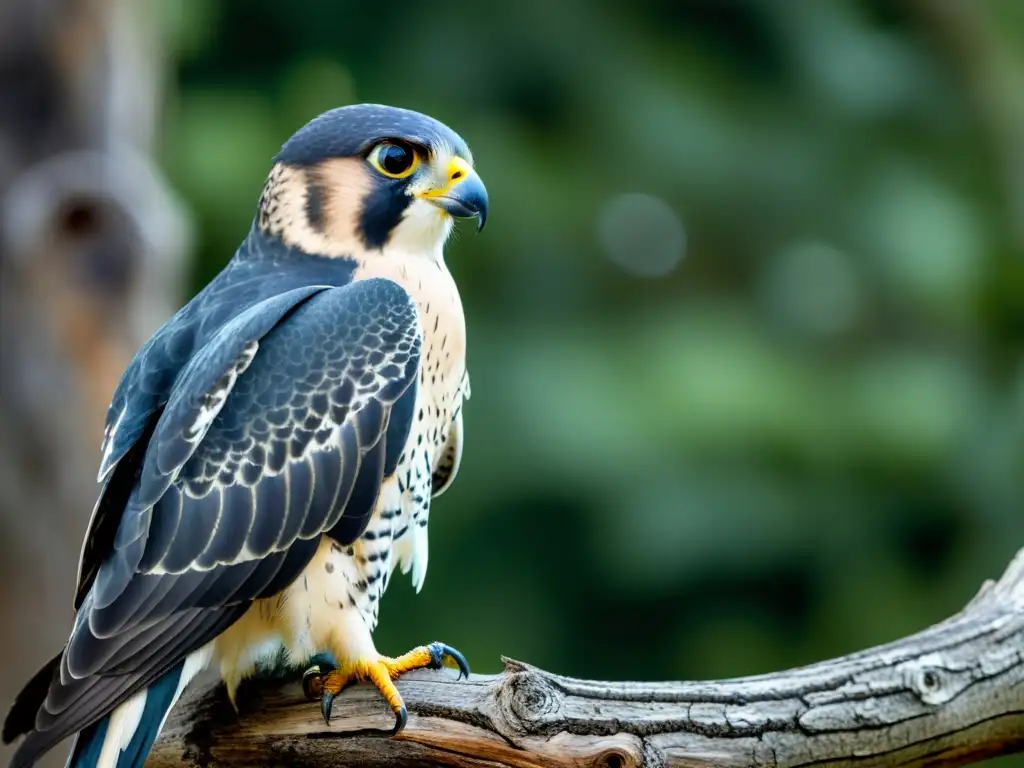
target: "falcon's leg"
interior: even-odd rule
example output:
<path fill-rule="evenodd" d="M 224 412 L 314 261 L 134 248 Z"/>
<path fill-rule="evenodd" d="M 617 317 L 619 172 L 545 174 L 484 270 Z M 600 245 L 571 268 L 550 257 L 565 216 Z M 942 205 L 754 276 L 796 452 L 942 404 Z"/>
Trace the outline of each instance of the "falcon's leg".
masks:
<path fill-rule="evenodd" d="M 382 693 L 395 715 L 395 727 L 389 730 L 373 729 L 396 734 L 405 726 L 407 715 L 405 705 L 393 681 L 409 670 L 420 668 L 439 668 L 448 662 L 468 676 L 469 668 L 463 655 L 443 643 L 431 643 L 394 659 L 377 653 L 372 637 L 384 570 L 363 571 L 359 558 L 365 556 L 365 564 L 382 562 L 379 557 L 370 562 L 370 552 L 364 553 L 358 545 L 343 547 L 324 537 L 316 555 L 299 578 L 289 588 L 280 608 L 268 607 L 267 612 L 278 618 L 290 657 L 295 659 L 328 658 L 332 663 L 313 664 L 303 676 L 303 689 L 308 697 L 320 700 L 323 717 L 329 724 L 333 699 L 347 686 L 360 681 L 370 682 Z"/>
<path fill-rule="evenodd" d="M 345 688 L 358 681 L 372 682 L 383 695 L 395 714 L 396 720 L 394 728 L 387 732 L 393 735 L 398 733 L 406 726 L 407 714 L 404 702 L 394 683 L 402 674 L 415 669 L 439 669 L 446 664 L 456 667 L 462 676 L 469 677 L 470 671 L 465 657 L 458 650 L 439 642 L 433 642 L 428 645 L 418 647 L 397 658 L 381 656 L 344 663 L 338 669 L 327 663 L 314 664 L 303 674 L 302 685 L 305 693 L 310 700 L 319 698 L 324 719 L 329 725 L 333 699 Z"/>

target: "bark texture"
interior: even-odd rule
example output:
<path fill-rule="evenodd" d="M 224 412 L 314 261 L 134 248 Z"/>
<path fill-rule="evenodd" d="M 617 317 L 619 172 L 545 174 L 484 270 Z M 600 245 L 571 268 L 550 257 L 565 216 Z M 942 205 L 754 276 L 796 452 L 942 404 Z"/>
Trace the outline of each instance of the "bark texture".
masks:
<path fill-rule="evenodd" d="M 149 766 L 213 765 L 234 766 L 587 766 L 615 768 L 634 766 L 954 766 L 1024 749 L 1024 550 L 1020 551 L 998 583 L 988 582 L 963 611 L 939 624 L 899 641 L 811 666 L 765 675 L 713 682 L 615 683 L 566 678 L 506 658 L 504 673 L 457 682 L 453 670 L 412 673 L 398 683 L 410 711 L 409 727 L 397 738 L 352 733 L 361 729 L 390 727 L 391 717 L 377 691 L 362 684 L 336 699 L 331 727 L 324 725 L 317 704 L 305 701 L 294 678 L 256 680 L 242 686 L 237 716 L 219 686 L 190 694 L 176 707 L 148 761 Z"/>

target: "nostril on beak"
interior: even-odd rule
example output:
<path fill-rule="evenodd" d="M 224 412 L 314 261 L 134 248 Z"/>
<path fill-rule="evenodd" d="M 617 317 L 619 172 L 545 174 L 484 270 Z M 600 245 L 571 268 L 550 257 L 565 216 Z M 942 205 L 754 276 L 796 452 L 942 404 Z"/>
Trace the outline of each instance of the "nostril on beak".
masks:
<path fill-rule="evenodd" d="M 451 181 L 455 181 L 462 178 L 464 174 L 462 170 L 457 170 L 451 174 L 450 179 Z"/>

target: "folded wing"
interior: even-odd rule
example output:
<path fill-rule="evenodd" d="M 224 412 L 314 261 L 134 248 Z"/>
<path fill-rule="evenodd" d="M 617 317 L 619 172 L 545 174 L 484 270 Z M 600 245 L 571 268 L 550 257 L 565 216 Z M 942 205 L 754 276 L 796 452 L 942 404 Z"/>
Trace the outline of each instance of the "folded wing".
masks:
<path fill-rule="evenodd" d="M 28 707 L 34 710 L 34 729 L 19 748 L 18 758 L 29 759 L 98 719 L 232 624 L 254 600 L 279 592 L 300 574 L 326 531 L 343 542 L 357 539 L 370 519 L 383 479 L 393 471 L 410 430 L 420 358 L 421 331 L 415 305 L 405 291 L 392 281 L 373 279 L 335 288 L 301 289 L 261 302 L 222 327 L 182 370 L 164 407 L 155 413 L 107 479 L 107 485 L 127 482 L 117 474 L 131 471 L 132 485 L 109 546 L 85 545 L 79 608 L 72 634 L 41 705 L 27 687 L 7 723 Z"/>

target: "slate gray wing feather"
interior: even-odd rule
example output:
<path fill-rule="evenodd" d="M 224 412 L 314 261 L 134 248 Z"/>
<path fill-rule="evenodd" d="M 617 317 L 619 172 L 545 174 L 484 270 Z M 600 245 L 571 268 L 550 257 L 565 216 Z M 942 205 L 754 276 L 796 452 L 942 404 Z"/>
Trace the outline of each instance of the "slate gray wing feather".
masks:
<path fill-rule="evenodd" d="M 251 601 L 274 594 L 297 577 L 313 555 L 322 532 L 348 542 L 361 535 L 375 505 L 383 477 L 392 471 L 409 433 L 420 359 L 421 331 L 415 305 L 406 292 L 391 280 L 371 279 L 336 288 L 314 287 L 299 295 L 262 302 L 223 327 L 182 371 L 155 422 L 111 550 L 95 570 L 95 580 L 83 601 L 70 640 L 36 724 L 18 752 L 38 753 L 97 718 L 217 635 L 238 618 Z"/>
<path fill-rule="evenodd" d="M 79 584 L 73 605 L 77 611 L 88 592 L 100 561 L 111 545 L 156 425 L 173 392 L 181 390 L 179 379 L 197 352 L 209 347 L 213 337 L 236 317 L 262 305 L 261 317 L 276 323 L 280 318 L 269 312 L 267 302 L 289 294 L 297 301 L 327 286 L 345 286 L 352 281 L 352 264 L 314 257 L 253 228 L 225 269 L 157 332 L 135 356 L 118 384 L 107 412 L 98 478 L 104 484 L 91 518 L 80 561 Z M 282 313 L 292 307 L 278 306 Z"/>
<path fill-rule="evenodd" d="M 195 354 L 174 366 L 174 346 L 184 347 L 183 340 L 156 356 L 150 348 L 140 353 L 138 366 L 131 369 L 123 381 L 134 381 L 141 391 L 130 398 L 113 398 L 119 410 L 111 409 L 105 443 L 110 445 L 111 464 L 101 475 L 107 474 L 85 542 L 79 570 L 76 609 L 93 585 L 102 560 L 106 558 L 115 533 L 122 552 L 129 537 L 141 537 L 149 521 L 149 509 L 164 494 L 217 415 L 238 374 L 251 362 L 260 338 L 274 327 L 289 311 L 326 287 L 314 285 L 293 289 L 254 304 L 221 326 Z M 108 585 L 99 589 L 100 595 L 122 589 L 135 564 L 123 556 L 103 571 Z M 99 529 L 105 521 L 118 524 L 104 537 Z M 189 424 L 189 434 L 174 434 L 182 423 Z M 180 335 L 192 337 L 196 332 L 188 324 Z M 112 521 L 101 513 L 110 507 L 117 517 Z M 173 370 L 173 386 L 167 386 L 172 374 L 156 374 L 160 370 Z M 122 475 L 129 475 L 131 486 L 126 489 Z"/>

